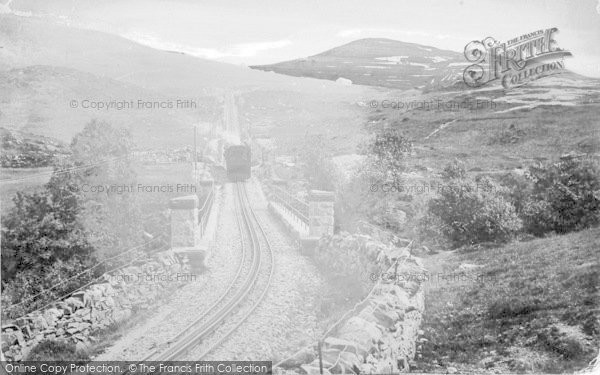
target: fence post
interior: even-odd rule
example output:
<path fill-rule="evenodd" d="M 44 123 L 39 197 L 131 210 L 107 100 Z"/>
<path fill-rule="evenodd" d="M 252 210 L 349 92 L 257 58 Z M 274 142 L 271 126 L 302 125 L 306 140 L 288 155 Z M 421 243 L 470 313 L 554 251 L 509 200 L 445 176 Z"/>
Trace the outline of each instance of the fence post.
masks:
<path fill-rule="evenodd" d="M 319 364 L 319 370 L 321 375 L 323 375 L 323 368 L 322 351 L 322 342 L 320 339 L 318 342 L 318 346 Z"/>

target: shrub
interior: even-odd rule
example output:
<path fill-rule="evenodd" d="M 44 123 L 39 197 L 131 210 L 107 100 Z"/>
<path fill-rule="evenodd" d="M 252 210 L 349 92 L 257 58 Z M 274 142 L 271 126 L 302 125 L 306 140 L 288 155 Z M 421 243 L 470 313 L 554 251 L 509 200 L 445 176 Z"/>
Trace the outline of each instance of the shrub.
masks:
<path fill-rule="evenodd" d="M 521 222 L 516 213 L 515 208 L 509 200 L 505 198 L 506 190 L 486 176 L 475 181 L 467 177 L 462 167 L 451 166 L 446 168 L 444 175 L 444 184 L 438 191 L 440 196 L 432 199 L 428 206 L 428 214 L 438 218 L 441 226 L 441 232 L 456 246 L 485 242 L 502 242 L 511 238 L 521 227 Z"/>
<path fill-rule="evenodd" d="M 397 184 L 401 182 L 401 175 L 406 169 L 405 161 L 413 153 L 413 143 L 409 139 L 402 135 L 398 129 L 392 128 L 378 131 L 370 142 L 364 146 L 369 157 L 373 169 L 379 172 L 382 181 L 390 181 Z"/>
<path fill-rule="evenodd" d="M 574 158 L 568 158 L 554 164 L 534 166 L 529 169 L 529 177 L 533 182 L 533 187 L 530 197 L 524 204 L 522 215 L 525 230 L 535 235 L 539 236 L 549 232 L 564 233 L 583 229 L 597 225 L 600 221 L 600 170 L 594 163 L 584 160 L 578 160 Z"/>
<path fill-rule="evenodd" d="M 304 178 L 308 181 L 310 189 L 327 190 L 334 190 L 336 186 L 336 177 L 337 173 L 335 165 L 331 159 L 331 155 L 327 154 L 327 147 L 322 135 L 307 135 L 304 140 L 304 144 L 300 156 L 300 160 L 302 161 Z"/>
<path fill-rule="evenodd" d="M 555 327 L 550 327 L 537 334 L 538 344 L 544 349 L 548 351 L 559 355 L 566 360 L 573 360 L 582 357 L 586 352 L 585 346 L 576 338 L 561 332 Z"/>
<path fill-rule="evenodd" d="M 40 343 L 33 347 L 27 356 L 26 361 L 81 361 L 86 362 L 91 360 L 85 351 L 78 350 L 74 344 L 61 341 L 47 340 L 40 341 Z"/>
<path fill-rule="evenodd" d="M 2 220 L 2 280 L 7 281 L 13 279 L 17 273 L 28 270 L 39 276 L 43 275 L 49 267 L 58 261 L 78 260 L 84 263 L 93 258 L 93 250 L 86 239 L 84 231 L 78 219 L 81 212 L 81 201 L 78 195 L 70 190 L 70 180 L 64 178 L 60 181 L 54 176 L 42 192 L 28 193 L 18 193 L 13 200 L 15 205 Z"/>

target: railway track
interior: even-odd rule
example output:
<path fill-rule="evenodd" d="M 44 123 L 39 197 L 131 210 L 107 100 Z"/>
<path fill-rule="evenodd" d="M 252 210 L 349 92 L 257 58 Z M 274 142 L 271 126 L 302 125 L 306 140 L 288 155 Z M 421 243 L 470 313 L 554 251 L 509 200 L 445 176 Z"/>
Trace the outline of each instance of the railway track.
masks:
<path fill-rule="evenodd" d="M 242 256 L 235 276 L 223 295 L 196 319 L 166 344 L 166 348 L 155 351 L 146 357 L 143 361 L 164 361 L 181 359 L 187 352 L 199 345 L 203 345 L 202 354 L 196 360 L 201 359 L 217 347 L 226 339 L 247 319 L 263 300 L 271 283 L 274 267 L 274 259 L 269 241 L 249 202 L 245 184 L 238 181 L 234 188 L 236 196 L 236 221 L 242 240 Z M 232 326 L 216 335 L 218 329 L 235 316 L 236 320 Z M 260 282 L 261 276 L 264 280 Z"/>

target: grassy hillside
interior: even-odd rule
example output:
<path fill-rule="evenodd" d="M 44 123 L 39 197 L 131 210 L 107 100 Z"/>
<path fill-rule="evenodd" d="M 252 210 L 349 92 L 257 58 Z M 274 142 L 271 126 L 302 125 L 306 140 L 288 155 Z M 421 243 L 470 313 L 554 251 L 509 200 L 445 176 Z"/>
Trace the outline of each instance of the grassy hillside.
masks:
<path fill-rule="evenodd" d="M 422 344 L 421 359 L 417 362 L 420 369 L 427 372 L 453 366 L 462 371 L 489 372 L 570 372 L 583 368 L 597 355 L 600 344 L 600 306 L 598 284 L 600 276 L 600 229 L 596 228 L 567 235 L 511 244 L 498 248 L 466 249 L 453 252 L 444 252 L 426 259 L 426 265 L 432 276 L 427 284 L 426 311 L 423 327 L 427 341 Z M 442 279 L 437 275 L 445 275 L 447 279 Z"/>
<path fill-rule="evenodd" d="M 0 72 L 0 104 L 4 110 L 0 114 L 0 121 L 8 128 L 51 137 L 67 142 L 89 122 L 93 119 L 101 120 L 129 129 L 141 146 L 180 144 L 182 132 L 190 132 L 191 124 L 198 121 L 214 121 L 219 118 L 220 112 L 217 99 L 210 97 L 192 97 L 197 104 L 197 108 L 148 108 L 139 105 L 138 100 L 145 102 L 177 103 L 177 98 L 129 84 L 68 68 L 49 66 L 30 66 Z M 134 103 L 129 107 L 119 108 L 91 108 L 92 103 L 109 103 L 113 101 Z"/>
<path fill-rule="evenodd" d="M 369 128 L 381 127 L 385 124 L 398 128 L 415 142 L 416 154 L 412 161 L 414 165 L 436 169 L 454 158 L 464 161 L 471 171 L 502 171 L 525 167 L 539 160 L 556 160 L 560 155 L 571 152 L 594 154 L 600 152 L 600 119 L 597 115 L 600 111 L 600 81 L 565 73 L 557 76 L 543 78 L 529 85 L 509 90 L 494 87 L 462 92 L 432 93 L 413 96 L 409 94 L 390 95 L 386 98 L 388 107 L 395 103 L 395 108 L 382 108 L 382 102 L 377 100 L 378 108 L 371 108 L 365 103 L 365 111 L 370 111 Z"/>

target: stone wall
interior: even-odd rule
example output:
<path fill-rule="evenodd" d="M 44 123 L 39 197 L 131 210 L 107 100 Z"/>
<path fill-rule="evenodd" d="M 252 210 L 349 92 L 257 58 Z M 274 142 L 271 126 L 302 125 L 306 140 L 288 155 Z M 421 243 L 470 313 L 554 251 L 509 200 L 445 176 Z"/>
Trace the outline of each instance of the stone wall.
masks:
<path fill-rule="evenodd" d="M 334 227 L 334 206 L 335 198 L 333 192 L 316 190 L 311 190 L 308 197 L 309 213 L 309 236 L 319 238 L 323 236 L 328 236 L 333 235 Z"/>
<path fill-rule="evenodd" d="M 2 331 L 2 351 L 7 361 L 18 361 L 23 359 L 31 348 L 44 339 L 62 340 L 74 343 L 80 348 L 87 348 L 93 340 L 94 332 L 128 319 L 134 311 L 153 307 L 158 299 L 163 297 L 183 283 L 189 280 L 189 268 L 185 260 L 176 256 L 170 251 L 165 251 L 109 274 L 103 275 L 104 281 L 90 286 L 40 311 L 34 312 L 10 322 L 3 322 Z"/>
<path fill-rule="evenodd" d="M 424 297 L 421 284 L 401 276 L 425 272 L 419 259 L 411 256 L 408 248 L 398 248 L 386 245 L 365 235 L 351 235 L 346 233 L 322 239 L 316 254 L 337 254 L 348 253 L 364 266 L 337 264 L 337 273 L 343 266 L 355 267 L 352 271 L 373 287 L 367 297 L 326 333 L 322 343 L 322 357 L 324 373 L 350 373 L 359 371 L 366 374 L 408 372 L 416 353 L 424 304 Z M 283 361 L 275 370 L 281 373 L 286 372 L 319 374 L 318 344 L 314 344 L 298 352 L 294 356 Z M 355 253 L 364 253 L 358 258 Z"/>
<path fill-rule="evenodd" d="M 171 219 L 171 248 L 188 247 L 195 247 L 201 238 L 201 233 L 199 225 L 199 200 L 196 194 L 187 196 L 179 197 L 170 200 L 169 204 Z"/>

